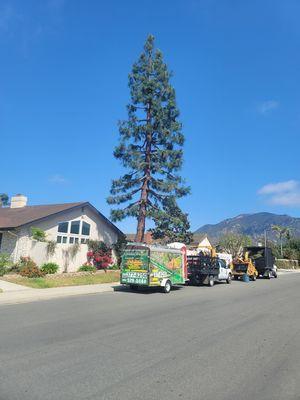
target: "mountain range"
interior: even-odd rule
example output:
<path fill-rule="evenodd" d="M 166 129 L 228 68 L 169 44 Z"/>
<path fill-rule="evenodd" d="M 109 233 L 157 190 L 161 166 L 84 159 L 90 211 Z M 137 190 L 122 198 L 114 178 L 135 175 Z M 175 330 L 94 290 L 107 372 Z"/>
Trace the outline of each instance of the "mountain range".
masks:
<path fill-rule="evenodd" d="M 195 235 L 200 234 L 207 234 L 212 239 L 217 239 L 224 234 L 229 233 L 235 233 L 248 235 L 256 239 L 263 236 L 266 230 L 268 239 L 276 240 L 276 235 L 272 228 L 273 225 L 278 225 L 290 228 L 293 236 L 300 237 L 300 218 L 297 218 L 286 215 L 281 215 L 265 212 L 259 212 L 261 213 L 249 214 L 242 214 L 235 217 L 224 220 L 216 224 L 208 224 L 201 227 L 195 231 Z"/>

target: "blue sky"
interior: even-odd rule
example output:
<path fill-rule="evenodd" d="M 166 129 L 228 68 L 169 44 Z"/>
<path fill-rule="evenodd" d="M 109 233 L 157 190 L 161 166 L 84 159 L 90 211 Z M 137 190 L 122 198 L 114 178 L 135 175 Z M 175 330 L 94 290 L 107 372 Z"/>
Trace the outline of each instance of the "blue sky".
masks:
<path fill-rule="evenodd" d="M 133 62 L 138 58 L 147 34 L 152 33 L 156 38 L 156 45 L 163 51 L 165 60 L 174 74 L 171 84 L 175 87 L 186 139 L 184 167 L 182 173 L 192 188 L 192 194 L 179 203 L 190 216 L 192 229 L 243 213 L 266 211 L 300 216 L 300 158 L 299 154 L 300 102 L 300 3 L 296 0 L 176 0 L 168 1 L 120 0 L 104 1 L 88 0 L 0 0 L 0 84 L 1 192 L 27 194 L 30 204 L 56 203 L 88 200 L 108 217 L 110 209 L 105 200 L 109 193 L 111 179 L 118 177 L 123 171 L 111 154 L 118 139 L 117 121 L 126 117 L 125 107 L 129 100 L 129 94 L 127 77 Z M 126 220 L 117 225 L 126 232 L 135 231 L 135 221 Z"/>

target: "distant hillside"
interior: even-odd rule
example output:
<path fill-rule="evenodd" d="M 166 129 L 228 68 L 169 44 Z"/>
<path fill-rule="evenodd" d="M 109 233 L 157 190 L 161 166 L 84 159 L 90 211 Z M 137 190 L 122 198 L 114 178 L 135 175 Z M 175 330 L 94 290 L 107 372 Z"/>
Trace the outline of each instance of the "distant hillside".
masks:
<path fill-rule="evenodd" d="M 300 218 L 296 218 L 285 215 L 278 215 L 265 212 L 260 213 L 252 214 L 243 214 L 233 218 L 227 219 L 216 224 L 211 224 L 205 225 L 198 229 L 194 234 L 199 234 L 206 233 L 210 238 L 215 239 L 226 233 L 236 233 L 248 235 L 253 238 L 257 238 L 263 236 L 266 229 L 267 231 L 267 235 L 269 239 L 276 239 L 275 233 L 271 229 L 272 225 L 277 225 L 289 227 L 292 229 L 293 235 L 300 237 Z"/>

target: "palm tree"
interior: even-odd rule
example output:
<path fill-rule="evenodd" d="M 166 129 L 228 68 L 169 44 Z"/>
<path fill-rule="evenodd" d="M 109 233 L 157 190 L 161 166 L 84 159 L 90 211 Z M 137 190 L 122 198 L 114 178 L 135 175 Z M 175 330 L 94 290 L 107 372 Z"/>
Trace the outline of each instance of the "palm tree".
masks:
<path fill-rule="evenodd" d="M 291 237 L 291 228 L 278 225 L 272 225 L 271 229 L 275 232 L 278 237 L 280 241 L 280 252 L 282 258 L 283 256 L 283 239 L 284 237 L 288 239 L 288 241 Z"/>

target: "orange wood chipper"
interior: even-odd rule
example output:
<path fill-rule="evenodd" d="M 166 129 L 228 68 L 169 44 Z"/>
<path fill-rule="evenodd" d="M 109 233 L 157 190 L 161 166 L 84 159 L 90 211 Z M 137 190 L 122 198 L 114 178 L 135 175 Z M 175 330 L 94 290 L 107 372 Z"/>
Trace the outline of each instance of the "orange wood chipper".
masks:
<path fill-rule="evenodd" d="M 243 257 L 233 260 L 232 267 L 232 274 L 234 279 L 238 279 L 242 277 L 244 276 L 242 275 L 248 275 L 248 277 L 254 281 L 255 281 L 258 275 L 258 272 L 255 267 L 252 261 L 249 257 L 248 252 L 245 252 L 243 256 Z"/>

